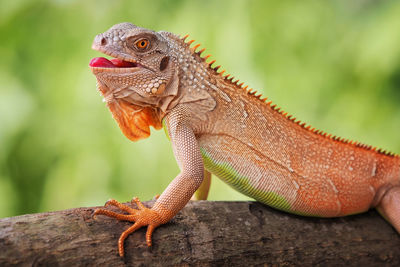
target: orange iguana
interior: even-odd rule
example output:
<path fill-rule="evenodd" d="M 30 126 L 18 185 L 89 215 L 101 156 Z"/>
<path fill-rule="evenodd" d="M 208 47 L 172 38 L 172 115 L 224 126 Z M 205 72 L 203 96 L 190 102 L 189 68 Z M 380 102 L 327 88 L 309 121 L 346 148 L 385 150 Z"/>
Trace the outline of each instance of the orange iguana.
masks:
<path fill-rule="evenodd" d="M 159 130 L 164 125 L 170 138 L 176 159 L 181 171 L 160 196 L 151 209 L 146 208 L 137 198 L 133 199 L 139 209 L 133 209 L 114 200 L 107 201 L 106 205 L 114 205 L 129 214 L 120 214 L 104 209 L 97 209 L 94 214 L 100 214 L 135 223 L 121 235 L 118 244 L 120 256 L 124 255 L 123 242 L 128 235 L 143 226 L 148 226 L 146 236 L 147 245 L 151 247 L 151 235 L 155 228 L 169 221 L 186 205 L 196 190 L 201 189 L 200 198 L 207 198 L 211 172 L 240 192 L 272 207 L 292 213 L 308 216 L 333 217 L 359 213 L 375 207 L 400 233 L 400 157 L 359 143 L 341 139 L 311 128 L 293 118 L 255 93 L 228 75 L 218 72 L 220 66 L 212 67 L 214 61 L 206 63 L 208 56 L 202 57 L 197 45 L 190 47 L 193 42 L 168 32 L 154 32 L 126 22 L 114 26 L 104 33 L 96 36 L 92 48 L 114 58 L 110 60 L 101 57 L 92 59 L 90 67 L 97 79 L 97 85 L 122 132 L 133 142 L 150 136 L 150 125 Z"/>

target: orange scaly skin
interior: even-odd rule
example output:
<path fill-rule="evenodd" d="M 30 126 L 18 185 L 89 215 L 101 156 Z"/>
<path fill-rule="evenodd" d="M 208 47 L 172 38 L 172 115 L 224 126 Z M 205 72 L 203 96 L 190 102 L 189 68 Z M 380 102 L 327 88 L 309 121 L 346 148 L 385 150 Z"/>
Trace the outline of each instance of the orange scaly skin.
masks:
<path fill-rule="evenodd" d="M 263 203 L 288 212 L 309 216 L 332 217 L 343 216 L 366 211 L 371 208 L 377 208 L 392 225 L 400 233 L 400 157 L 362 144 L 341 139 L 311 128 L 289 116 L 270 102 L 266 103 L 256 92 L 218 71 L 219 67 L 211 67 L 215 61 L 206 62 L 209 56 L 199 56 L 205 49 L 195 52 L 199 45 L 189 48 L 193 41 L 185 42 L 186 36 L 182 38 L 167 32 L 156 32 L 122 22 L 94 39 L 93 48 L 115 58 L 110 61 L 103 58 L 92 59 L 90 66 L 97 79 L 98 88 L 103 95 L 109 108 L 124 134 L 133 141 L 149 137 L 149 125 L 159 129 L 163 123 L 168 133 L 176 159 L 181 171 L 161 195 L 151 209 L 145 208 L 138 199 L 134 199 L 138 210 L 126 206 L 112 199 L 106 205 L 114 205 L 130 215 L 118 214 L 105 209 L 97 209 L 94 215 L 104 215 L 136 223 L 121 235 L 118 245 L 120 256 L 124 255 L 123 241 L 130 233 L 143 226 L 148 226 L 146 237 L 147 244 L 151 246 L 151 234 L 156 227 L 167 222 L 183 208 L 198 189 L 198 198 L 205 199 L 210 185 L 210 173 L 214 174 L 239 191 Z"/>

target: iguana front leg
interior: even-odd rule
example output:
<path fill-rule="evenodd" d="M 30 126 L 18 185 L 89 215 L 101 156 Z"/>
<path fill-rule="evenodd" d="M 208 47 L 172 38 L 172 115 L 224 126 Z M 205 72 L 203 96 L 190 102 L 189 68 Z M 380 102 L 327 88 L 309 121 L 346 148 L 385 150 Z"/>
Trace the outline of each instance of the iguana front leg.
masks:
<path fill-rule="evenodd" d="M 179 109 L 178 111 L 170 113 L 165 119 L 166 124 L 172 144 L 175 157 L 182 172 L 174 179 L 160 196 L 154 205 L 151 209 L 146 208 L 136 197 L 133 201 L 137 204 L 138 209 L 133 209 L 114 200 L 107 202 L 106 205 L 113 205 L 130 214 L 128 215 L 115 213 L 105 209 L 97 209 L 93 215 L 103 215 L 116 218 L 120 220 L 135 221 L 134 225 L 129 228 L 121 234 L 118 244 L 119 252 L 120 257 L 124 256 L 124 248 L 123 244 L 126 237 L 131 233 L 144 226 L 148 226 L 146 237 L 147 246 L 151 246 L 151 239 L 152 233 L 156 227 L 169 221 L 185 206 L 195 192 L 200 186 L 203 180 L 204 172 L 203 160 L 193 131 L 185 122 L 185 112 Z"/>

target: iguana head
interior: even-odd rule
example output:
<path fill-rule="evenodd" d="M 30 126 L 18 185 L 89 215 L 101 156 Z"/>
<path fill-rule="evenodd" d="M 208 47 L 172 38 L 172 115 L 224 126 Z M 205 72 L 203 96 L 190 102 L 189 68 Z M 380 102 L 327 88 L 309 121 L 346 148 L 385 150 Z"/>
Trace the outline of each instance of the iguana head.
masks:
<path fill-rule="evenodd" d="M 150 136 L 149 125 L 153 126 L 157 129 L 161 127 L 161 118 L 176 95 L 178 90 L 178 72 L 175 66 L 175 59 L 171 53 L 171 49 L 164 33 L 159 33 L 135 26 L 129 23 L 121 23 L 114 26 L 104 33 L 97 35 L 93 43 L 92 48 L 113 58 L 109 60 L 103 57 L 98 57 L 91 60 L 89 65 L 97 80 L 98 88 L 103 95 L 108 106 L 124 134 L 130 139 L 135 141 Z"/>

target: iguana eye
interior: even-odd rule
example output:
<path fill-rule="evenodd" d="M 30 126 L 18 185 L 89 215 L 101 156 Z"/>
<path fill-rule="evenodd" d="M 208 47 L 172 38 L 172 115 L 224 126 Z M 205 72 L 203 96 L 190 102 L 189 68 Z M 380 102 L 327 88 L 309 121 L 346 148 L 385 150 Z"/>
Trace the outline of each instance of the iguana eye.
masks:
<path fill-rule="evenodd" d="M 135 43 L 136 48 L 140 50 L 144 50 L 144 49 L 148 48 L 149 44 L 149 40 L 144 38 L 137 40 Z"/>

